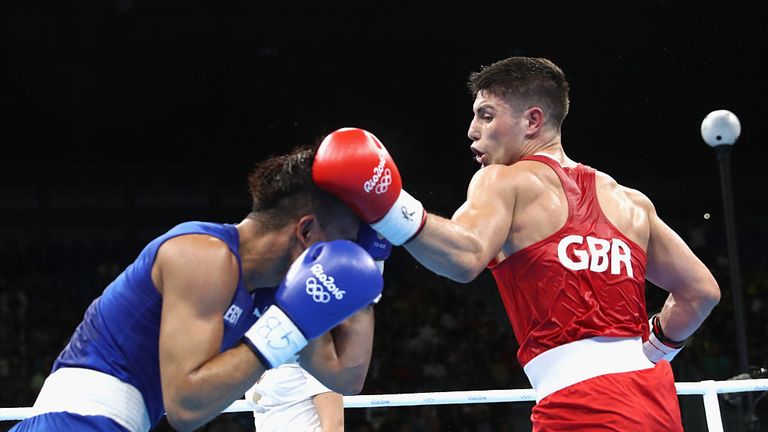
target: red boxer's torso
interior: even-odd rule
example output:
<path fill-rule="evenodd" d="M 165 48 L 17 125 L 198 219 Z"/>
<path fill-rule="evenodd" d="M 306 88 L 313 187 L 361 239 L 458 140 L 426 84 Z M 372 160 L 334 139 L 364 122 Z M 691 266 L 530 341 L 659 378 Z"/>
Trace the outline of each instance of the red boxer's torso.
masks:
<path fill-rule="evenodd" d="M 621 201 L 607 201 L 609 210 L 600 207 L 595 169 L 579 164 L 565 168 L 549 157 L 531 156 L 521 159 L 543 162 L 557 174 L 568 211 L 562 226 L 540 240 L 523 244 L 498 262 L 489 263 L 519 345 L 518 358 L 537 393 L 537 403 L 532 412 L 533 430 L 537 432 L 555 432 L 576 430 L 668 432 L 682 432 L 679 408 L 671 369 L 666 361 L 653 365 L 643 355 L 639 340 L 648 334 L 647 314 L 644 295 L 646 256 L 645 249 L 621 231 L 610 220 L 629 228 L 632 234 L 643 238 L 645 215 L 622 207 Z M 560 207 L 550 204 L 533 209 L 550 208 L 552 213 L 525 214 L 517 232 L 537 234 L 557 224 Z"/>
<path fill-rule="evenodd" d="M 552 159 L 542 156 L 530 156 L 521 160 L 541 161 L 551 167 L 559 177 L 568 203 L 568 216 L 564 225 L 552 235 L 513 253 L 501 262 L 490 262 L 489 267 L 494 277 L 519 344 L 518 359 L 523 366 L 533 358 L 549 349 L 574 341 L 597 336 L 622 337 L 644 337 L 648 332 L 648 328 L 644 294 L 646 254 L 644 250 L 615 227 L 604 214 L 598 201 L 595 184 L 595 170 L 580 164 L 573 168 L 564 168 Z"/>

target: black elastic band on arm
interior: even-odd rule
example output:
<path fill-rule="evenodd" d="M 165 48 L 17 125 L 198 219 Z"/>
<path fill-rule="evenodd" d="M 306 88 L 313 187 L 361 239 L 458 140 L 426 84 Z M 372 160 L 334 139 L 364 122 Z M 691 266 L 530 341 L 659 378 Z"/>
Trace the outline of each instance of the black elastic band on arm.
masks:
<path fill-rule="evenodd" d="M 254 354 L 258 359 L 262 365 L 266 369 L 270 369 L 274 367 L 270 364 L 262 354 L 256 347 L 248 338 L 244 336 L 240 341 L 249 348 Z"/>
<path fill-rule="evenodd" d="M 683 346 L 685 341 L 678 341 L 672 340 L 665 336 L 661 328 L 659 315 L 658 313 L 653 316 L 652 320 L 653 326 L 652 330 L 657 338 L 663 343 L 671 347 L 678 348 Z"/>

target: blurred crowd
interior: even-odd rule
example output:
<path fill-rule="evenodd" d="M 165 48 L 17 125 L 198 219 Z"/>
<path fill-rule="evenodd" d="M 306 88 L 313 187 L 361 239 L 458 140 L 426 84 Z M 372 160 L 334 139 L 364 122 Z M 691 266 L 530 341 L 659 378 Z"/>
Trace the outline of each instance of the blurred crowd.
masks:
<path fill-rule="evenodd" d="M 516 357 L 517 347 L 494 284 L 487 272 L 469 285 L 456 284 L 427 272 L 403 251 L 396 249 L 385 267 L 385 295 L 376 308 L 376 329 L 373 358 L 363 394 L 380 394 L 462 390 L 530 388 Z M 168 227 L 142 233 L 102 232 L 90 235 L 79 233 L 22 239 L 4 239 L 0 248 L 0 383 L 0 407 L 31 407 L 55 357 L 65 344 L 89 304 L 138 253 L 146 240 Z M 529 413 L 533 403 L 494 403 L 392 408 L 346 409 L 347 430 L 390 432 L 475 431 L 530 431 Z M 673 363 L 677 381 L 724 380 L 749 371 L 739 371 L 727 258 L 721 248 L 708 248 L 706 242 L 697 240 L 696 229 L 682 234 L 707 263 L 720 283 L 724 295 L 718 307 Z M 751 360 L 758 366 L 766 366 L 768 323 L 764 304 L 768 296 L 768 270 L 747 264 L 743 279 Z M 721 395 L 721 408 L 728 430 L 741 430 L 732 425 L 750 424 L 751 410 L 737 409 L 747 398 Z M 224 414 L 200 430 L 223 432 L 253 431 L 251 413 Z M 702 404 L 699 396 L 680 397 L 686 430 L 706 430 Z M 663 290 L 647 285 L 648 311 L 658 310 L 666 296 Z M 768 429 L 752 418 L 753 430 Z M 9 429 L 13 422 L 0 422 L 0 431 Z M 170 431 L 166 423 L 159 430 Z"/>

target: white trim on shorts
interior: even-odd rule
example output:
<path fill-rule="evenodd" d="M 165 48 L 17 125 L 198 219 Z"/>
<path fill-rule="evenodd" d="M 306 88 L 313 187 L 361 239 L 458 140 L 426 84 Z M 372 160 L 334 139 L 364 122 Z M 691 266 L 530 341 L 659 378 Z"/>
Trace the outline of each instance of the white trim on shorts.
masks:
<path fill-rule="evenodd" d="M 88 416 L 102 416 L 110 418 L 131 432 L 148 432 L 151 426 L 148 412 L 141 393 L 135 387 L 120 380 L 113 376 L 94 370 L 79 368 L 62 368 L 53 372 L 45 381 L 32 409 L 31 415 L 37 415 L 56 412 L 65 412 Z"/>
<path fill-rule="evenodd" d="M 536 394 L 537 403 L 550 394 L 566 387 L 591 378 L 607 374 L 627 372 L 653 368 L 654 364 L 647 359 L 643 352 L 641 338 L 594 337 L 568 343 L 548 350 L 540 354 L 526 364 L 524 370 Z"/>

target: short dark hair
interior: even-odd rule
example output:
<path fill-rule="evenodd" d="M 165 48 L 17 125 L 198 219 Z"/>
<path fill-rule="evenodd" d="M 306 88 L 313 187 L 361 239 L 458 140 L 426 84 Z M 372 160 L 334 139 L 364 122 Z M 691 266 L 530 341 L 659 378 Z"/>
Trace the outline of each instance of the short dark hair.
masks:
<path fill-rule="evenodd" d="M 480 71 L 471 73 L 469 78 L 468 87 L 474 99 L 480 91 L 499 98 L 511 98 L 516 107 L 523 110 L 533 106 L 539 106 L 545 110 L 551 125 L 560 128 L 569 108 L 569 84 L 562 70 L 550 60 L 541 58 L 514 56 L 483 67 Z"/>
<path fill-rule="evenodd" d="M 249 188 L 252 198 L 252 212 L 269 228 L 277 228 L 293 221 L 295 217 L 310 213 L 317 215 L 319 219 L 328 220 L 347 207 L 336 197 L 316 186 L 312 178 L 312 166 L 316 151 L 315 147 L 302 146 L 295 148 L 287 154 L 271 157 L 256 164 L 248 178 Z"/>

